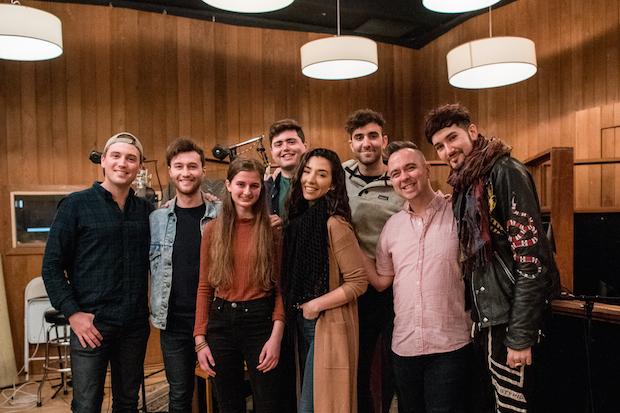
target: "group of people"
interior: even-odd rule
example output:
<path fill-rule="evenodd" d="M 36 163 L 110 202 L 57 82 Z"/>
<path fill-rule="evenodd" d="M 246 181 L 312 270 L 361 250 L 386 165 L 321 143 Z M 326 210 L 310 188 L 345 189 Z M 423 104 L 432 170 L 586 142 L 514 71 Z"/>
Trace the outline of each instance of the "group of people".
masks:
<path fill-rule="evenodd" d="M 245 412 L 244 373 L 248 371 L 255 412 L 320 413 L 387 412 L 396 391 L 399 412 L 471 412 L 468 390 L 476 380 L 495 397 L 484 408 L 501 412 L 535 411 L 531 380 L 535 345 L 540 339 L 549 299 L 556 293 L 558 276 L 549 242 L 543 230 L 535 187 L 525 167 L 510 155 L 510 149 L 500 139 L 481 136 L 464 106 L 454 103 L 433 109 L 426 117 L 425 134 L 441 159 L 449 165 L 452 197 L 432 190 L 429 164 L 414 142 L 388 140 L 382 115 L 367 108 L 350 114 L 345 127 L 354 159 L 342 163 L 335 151 L 324 148 L 309 149 L 301 125 L 289 118 L 273 123 L 268 134 L 272 158 L 279 168 L 267 177 L 264 166 L 256 160 L 239 158 L 230 162 L 221 201 L 201 191 L 205 160 L 203 149 L 185 137 L 172 141 L 166 152 L 170 183 L 177 195 L 156 211 L 130 189 L 144 158 L 141 141 L 127 132 L 115 135 L 106 142 L 101 160 L 104 181 L 70 195 L 61 202 L 50 231 L 43 262 L 43 276 L 52 305 L 66 315 L 71 327 L 74 412 L 100 412 L 107 368 L 110 363 L 114 412 L 135 412 L 149 331 L 148 319 L 158 329 L 169 391 L 169 412 L 190 412 L 196 362 L 213 379 L 219 412 Z M 476 358 L 485 361 L 482 370 L 474 368 Z"/>

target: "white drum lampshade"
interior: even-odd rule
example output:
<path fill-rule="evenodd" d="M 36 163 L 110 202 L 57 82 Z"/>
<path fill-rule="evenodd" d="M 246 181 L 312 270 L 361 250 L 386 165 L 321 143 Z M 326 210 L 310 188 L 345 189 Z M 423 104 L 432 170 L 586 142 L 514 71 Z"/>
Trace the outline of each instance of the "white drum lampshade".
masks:
<path fill-rule="evenodd" d="M 518 37 L 492 37 L 468 42 L 453 49 L 446 55 L 449 83 L 457 88 L 472 89 L 491 88 L 513 84 L 531 78 L 537 71 L 537 62 L 534 42 L 526 38 Z"/>
<path fill-rule="evenodd" d="M 35 61 L 53 59 L 63 54 L 62 33 L 62 25 L 60 19 L 50 13 L 37 9 L 16 4 L 0 4 L 0 59 L 23 61 Z"/>
<path fill-rule="evenodd" d="M 337 36 L 315 40 L 307 43 L 300 48 L 302 72 L 305 76 L 313 78 L 327 80 L 340 80 L 357 78 L 369 75 L 378 70 L 378 55 L 376 42 L 367 38 L 355 36 Z"/>
<path fill-rule="evenodd" d="M 461 13 L 487 8 L 499 2 L 501 0 L 423 0 L 423 5 L 428 9 L 436 12 L 445 13 Z"/>
<path fill-rule="evenodd" d="M 278 10 L 288 6 L 295 0 L 202 0 L 207 4 L 213 7 L 228 11 L 243 13 L 263 13 Z"/>

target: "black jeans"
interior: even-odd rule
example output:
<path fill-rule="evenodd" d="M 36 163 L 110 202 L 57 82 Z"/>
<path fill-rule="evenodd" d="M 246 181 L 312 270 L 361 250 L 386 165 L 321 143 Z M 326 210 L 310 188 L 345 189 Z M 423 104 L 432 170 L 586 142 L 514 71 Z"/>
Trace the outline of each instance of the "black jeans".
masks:
<path fill-rule="evenodd" d="M 192 400 L 194 388 L 195 378 L 196 355 L 194 349 L 194 340 L 191 331 L 185 332 L 161 330 L 160 335 L 160 342 L 167 380 L 169 385 L 169 402 L 168 413 L 177 413 L 190 412 L 192 407 Z"/>
<path fill-rule="evenodd" d="M 95 325 L 103 337 L 101 346 L 93 349 L 88 346 L 83 349 L 76 335 L 72 331 L 70 341 L 71 351 L 73 395 L 72 406 L 72 411 L 80 413 L 93 413 L 101 411 L 107 367 L 109 362 L 111 369 L 112 394 L 113 398 L 112 410 L 114 413 L 129 412 L 133 413 L 137 412 L 138 393 L 143 377 L 143 365 L 150 328 L 147 320 L 136 324 L 121 327 L 108 325 L 100 323 L 95 319 Z"/>
<path fill-rule="evenodd" d="M 211 303 L 206 338 L 212 353 L 215 364 L 214 369 L 216 373 L 214 380 L 218 405 L 221 413 L 234 413 L 245 412 L 244 389 L 244 361 L 247 366 L 253 397 L 255 413 L 279 413 L 283 411 L 280 404 L 283 399 L 279 367 L 265 373 L 256 370 L 260 353 L 271 334 L 273 326 L 272 315 L 274 304 L 273 296 L 260 299 L 241 302 L 230 302 L 217 298 Z"/>
<path fill-rule="evenodd" d="M 394 393 L 394 383 L 391 365 L 391 338 L 394 317 L 393 306 L 393 297 L 391 288 L 383 292 L 379 292 L 369 285 L 367 291 L 358 299 L 359 333 L 358 382 L 357 386 L 358 408 L 358 413 L 374 413 L 376 403 L 380 406 L 383 412 L 388 412 Z M 374 397 L 371 391 L 371 377 L 375 377 L 380 375 L 381 389 L 381 394 Z M 381 353 L 381 371 L 372 371 L 373 362 L 376 352 Z"/>
<path fill-rule="evenodd" d="M 295 322 L 285 324 L 285 327 L 281 347 L 279 366 L 282 383 L 282 407 L 284 412 L 289 413 L 297 413 L 297 382 L 296 359 L 296 338 L 297 326 Z"/>
<path fill-rule="evenodd" d="M 468 385 L 472 354 L 472 345 L 470 344 L 456 351 L 411 357 L 402 357 L 392 352 L 394 373 L 398 402 L 399 413 L 462 413 L 466 412 Z"/>

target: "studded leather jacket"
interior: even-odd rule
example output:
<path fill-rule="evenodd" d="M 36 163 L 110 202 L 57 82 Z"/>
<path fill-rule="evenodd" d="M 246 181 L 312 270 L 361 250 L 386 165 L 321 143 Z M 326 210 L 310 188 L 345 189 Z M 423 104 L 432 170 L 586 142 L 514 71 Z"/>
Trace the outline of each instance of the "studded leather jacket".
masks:
<path fill-rule="evenodd" d="M 528 348 L 537 342 L 543 322 L 544 313 L 551 298 L 559 292 L 559 276 L 550 244 L 542 227 L 538 198 L 532 178 L 525 166 L 507 154 L 496 161 L 485 181 L 484 192 L 489 209 L 492 255 L 485 264 L 464 275 L 468 286 L 472 317 L 479 329 L 506 323 L 507 329 L 505 345 L 516 350 Z M 460 227 L 467 198 L 472 196 L 473 185 L 454 196 L 453 202 L 454 212 Z"/>

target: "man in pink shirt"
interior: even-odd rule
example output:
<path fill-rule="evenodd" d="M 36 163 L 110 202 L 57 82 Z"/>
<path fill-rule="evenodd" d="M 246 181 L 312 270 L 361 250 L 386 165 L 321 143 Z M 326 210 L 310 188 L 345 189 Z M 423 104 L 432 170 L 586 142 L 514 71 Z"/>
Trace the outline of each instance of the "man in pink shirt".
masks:
<path fill-rule="evenodd" d="M 392 344 L 393 365 L 400 413 L 436 412 L 465 413 L 471 355 L 470 332 L 472 322 L 465 308 L 464 285 L 460 270 L 457 228 L 450 201 L 441 194 L 434 192 L 430 185 L 429 174 L 430 168 L 420 150 L 411 142 L 391 142 L 386 149 L 389 175 L 396 193 L 407 201 L 401 211 L 394 215 L 386 222 L 377 245 L 376 258 L 376 273 L 369 273 L 369 281 L 379 292 L 393 284 L 395 317 Z"/>

